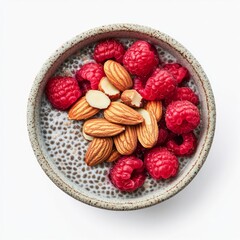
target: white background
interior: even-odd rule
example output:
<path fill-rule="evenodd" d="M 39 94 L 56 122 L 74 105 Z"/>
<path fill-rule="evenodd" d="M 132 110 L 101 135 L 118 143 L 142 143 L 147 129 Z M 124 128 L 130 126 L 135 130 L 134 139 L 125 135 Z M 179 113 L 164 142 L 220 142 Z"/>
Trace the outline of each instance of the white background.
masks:
<path fill-rule="evenodd" d="M 0 98 L 1 115 L 0 170 L 0 240 L 27 240 L 116 239 L 163 239 L 167 240 L 214 239 L 240 239 L 239 221 L 240 207 L 240 106 L 240 60 L 240 5 L 238 1 L 152 1 L 108 0 L 62 1 L 44 0 L 40 1 L 8 0 L 0 3 Z M 44 62 L 61 44 L 84 31 L 101 25 L 121 22 L 136 23 L 152 27 L 171 35 L 189 49 L 202 65 L 210 80 L 215 95 L 217 110 L 217 124 L 215 138 L 208 159 L 195 179 L 181 192 L 167 201 L 147 209 L 127 212 L 115 212 L 94 208 L 77 201 L 70 197 L 55 186 L 41 169 L 32 151 L 28 137 L 26 125 L 26 110 L 28 94 L 35 77 Z"/>

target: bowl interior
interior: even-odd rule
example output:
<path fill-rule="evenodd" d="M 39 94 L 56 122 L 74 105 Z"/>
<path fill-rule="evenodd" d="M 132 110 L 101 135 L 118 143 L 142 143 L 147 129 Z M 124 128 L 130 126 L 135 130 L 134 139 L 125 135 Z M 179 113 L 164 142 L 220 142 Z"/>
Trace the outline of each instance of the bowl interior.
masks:
<path fill-rule="evenodd" d="M 211 129 L 211 122 L 215 117 L 211 108 L 214 109 L 214 103 L 209 84 L 203 71 L 191 54 L 178 43 L 164 34 L 148 29 L 125 28 L 120 28 L 118 25 L 118 29 L 114 28 L 92 30 L 80 36 L 67 43 L 53 55 L 43 67 L 35 82 L 30 98 L 30 122 L 29 126 L 31 139 L 35 152 L 42 167 L 51 179 L 62 189 L 73 197 L 86 203 L 100 207 L 111 209 L 133 209 L 148 206 L 164 200 L 175 194 L 189 182 L 195 175 L 203 164 L 210 146 L 214 129 Z M 67 112 L 63 112 L 53 109 L 47 100 L 44 91 L 45 84 L 50 77 L 54 75 L 62 75 L 73 76 L 80 66 L 92 60 L 93 48 L 99 40 L 108 38 L 116 38 L 123 43 L 126 47 L 131 45 L 137 39 L 143 39 L 149 41 L 156 46 L 158 52 L 162 62 L 177 62 L 188 68 L 192 78 L 186 84 L 194 90 L 198 95 L 200 99 L 201 123 L 195 132 L 198 137 L 198 147 L 194 155 L 190 157 L 179 158 L 180 168 L 178 176 L 172 179 L 161 181 L 156 181 L 148 177 L 144 185 L 140 189 L 133 193 L 123 193 L 116 189 L 110 182 L 108 178 L 108 174 L 111 164 L 105 163 L 92 167 L 88 167 L 84 162 L 84 157 L 89 142 L 82 135 L 82 129 L 83 121 L 76 121 L 68 120 Z"/>

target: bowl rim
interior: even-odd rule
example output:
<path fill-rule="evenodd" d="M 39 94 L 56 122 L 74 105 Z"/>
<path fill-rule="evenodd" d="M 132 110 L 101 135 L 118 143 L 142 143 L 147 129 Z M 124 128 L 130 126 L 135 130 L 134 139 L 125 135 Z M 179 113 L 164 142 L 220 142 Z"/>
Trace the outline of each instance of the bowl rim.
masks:
<path fill-rule="evenodd" d="M 211 147 L 215 131 L 216 117 L 216 110 L 214 96 L 208 79 L 200 64 L 198 62 L 188 50 L 177 41 L 166 34 L 152 28 L 146 26 L 135 24 L 123 23 L 121 24 L 114 24 L 97 27 L 84 32 L 76 36 L 69 41 L 66 42 L 51 55 L 43 65 L 36 77 L 33 83 L 28 100 L 27 113 L 27 125 L 30 141 L 36 157 L 43 170 L 52 181 L 63 191 L 74 198 L 89 205 L 105 209 L 114 210 L 133 210 L 148 207 L 156 204 L 168 199 L 176 194 L 189 184 L 198 172 L 204 163 Z M 171 46 L 176 51 L 180 53 L 191 65 L 197 74 L 204 87 L 207 100 L 208 116 L 208 124 L 207 128 L 206 139 L 198 156 L 196 163 L 189 171 L 182 180 L 175 185 L 175 188 L 162 194 L 151 196 L 153 197 L 140 200 L 131 201 L 128 199 L 124 202 L 113 203 L 93 198 L 92 197 L 79 192 L 74 189 L 71 184 L 65 182 L 54 170 L 44 156 L 41 146 L 38 140 L 36 116 L 36 108 L 35 110 L 37 96 L 39 87 L 46 74 L 54 62 L 59 59 L 62 54 L 80 42 L 85 40 L 95 35 L 116 31 L 131 31 L 147 35 L 151 37 L 164 42 Z"/>

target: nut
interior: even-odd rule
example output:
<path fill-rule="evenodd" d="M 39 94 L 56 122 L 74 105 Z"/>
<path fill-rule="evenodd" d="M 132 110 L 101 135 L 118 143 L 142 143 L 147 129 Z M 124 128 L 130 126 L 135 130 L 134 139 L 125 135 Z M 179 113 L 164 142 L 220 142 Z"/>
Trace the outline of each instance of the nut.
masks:
<path fill-rule="evenodd" d="M 138 108 L 142 107 L 143 103 L 143 99 L 142 97 L 136 90 L 132 89 L 130 90 L 126 90 L 122 93 L 121 98 L 122 102 L 131 107 L 135 107 Z"/>
<path fill-rule="evenodd" d="M 156 119 L 152 111 L 148 112 L 147 110 L 143 109 L 139 109 L 138 111 L 143 117 L 145 121 L 137 126 L 137 133 L 138 139 L 142 146 L 146 148 L 151 148 L 157 143 L 158 137 L 158 127 Z"/>
<path fill-rule="evenodd" d="M 83 131 L 82 132 L 83 136 L 86 140 L 91 141 L 93 140 L 93 137 L 87 134 Z"/>
<path fill-rule="evenodd" d="M 133 83 L 131 78 L 129 74 L 125 68 L 120 64 L 112 60 L 109 60 L 104 63 L 104 71 L 108 79 L 115 87 L 121 91 L 123 91 L 132 87 Z"/>
<path fill-rule="evenodd" d="M 106 161 L 107 162 L 111 162 L 116 161 L 120 156 L 121 158 L 121 154 L 115 149 L 113 149 L 110 155 Z"/>
<path fill-rule="evenodd" d="M 93 116 L 99 112 L 100 110 L 89 105 L 87 101 L 86 102 L 86 97 L 83 97 L 75 103 L 71 108 L 68 113 L 68 118 L 74 120 L 80 120 L 87 119 Z"/>
<path fill-rule="evenodd" d="M 101 109 L 105 109 L 109 106 L 111 101 L 110 100 L 108 96 L 101 91 L 97 90 L 89 90 L 86 94 L 86 100 L 89 104 L 91 106 L 95 108 Z"/>
<path fill-rule="evenodd" d="M 132 154 L 135 150 L 137 146 L 137 142 L 138 138 L 137 139 L 137 134 L 135 126 L 126 126 L 126 130 L 113 138 L 117 151 L 122 155 L 128 155 Z"/>
<path fill-rule="evenodd" d="M 83 132 L 87 134 L 88 135 L 95 137 L 109 137 L 114 136 L 124 131 L 125 129 L 125 127 L 124 126 L 113 123 L 110 122 L 105 119 L 101 118 L 94 118 L 96 119 L 91 119 L 85 122 L 83 126 Z"/>
<path fill-rule="evenodd" d="M 103 77 L 100 81 L 98 86 L 100 91 L 104 92 L 111 100 L 115 100 L 119 99 L 120 95 L 120 91 L 109 81 L 107 77 Z"/>
<path fill-rule="evenodd" d="M 148 101 L 144 108 L 148 111 L 152 111 L 156 118 L 157 122 L 159 122 L 161 120 L 162 116 L 162 102 L 160 101 Z"/>
<path fill-rule="evenodd" d="M 118 102 L 112 102 L 109 107 L 105 110 L 104 111 L 104 117 L 109 121 L 115 123 L 126 125 L 135 125 L 140 123 L 143 122 L 143 117 L 138 112 L 126 105 L 122 103 Z"/>
<path fill-rule="evenodd" d="M 85 161 L 88 166 L 94 166 L 106 160 L 110 155 L 112 151 L 113 143 L 113 142 L 112 138 L 94 138 L 91 143 L 90 143 L 87 151 L 85 157 Z"/>

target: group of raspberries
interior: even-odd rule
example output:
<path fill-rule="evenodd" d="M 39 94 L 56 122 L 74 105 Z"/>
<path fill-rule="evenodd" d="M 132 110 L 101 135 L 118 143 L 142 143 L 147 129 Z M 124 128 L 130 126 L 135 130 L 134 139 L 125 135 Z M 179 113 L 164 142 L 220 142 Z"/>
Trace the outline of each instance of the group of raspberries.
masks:
<path fill-rule="evenodd" d="M 51 78 L 47 83 L 46 88 L 46 95 L 52 106 L 59 110 L 67 110 L 71 106 L 90 89 L 97 90 L 99 82 L 105 75 L 103 69 L 103 63 L 107 60 L 111 59 L 123 65 L 127 71 L 131 74 L 134 84 L 133 88 L 138 91 L 145 101 L 156 100 L 162 101 L 164 115 L 158 124 L 159 128 L 159 134 L 158 141 L 155 147 L 151 149 L 146 149 L 139 144 L 134 154 L 129 156 L 123 156 L 114 162 L 109 174 L 109 178 L 116 188 L 122 191 L 132 192 L 142 186 L 148 173 L 151 177 L 157 180 L 170 178 L 177 175 L 179 167 L 178 157 L 187 156 L 191 155 L 195 151 L 197 143 L 197 139 L 193 131 L 200 124 L 200 113 L 198 108 L 199 100 L 198 96 L 188 87 L 184 86 L 184 82 L 188 81 L 189 77 L 188 70 L 184 67 L 177 63 L 163 64 L 161 63 L 155 47 L 146 41 L 140 40 L 136 41 L 127 49 L 118 41 L 114 39 L 108 39 L 98 43 L 95 47 L 93 57 L 94 61 L 84 65 L 76 72 L 75 77 L 66 77 L 59 76 Z"/>

